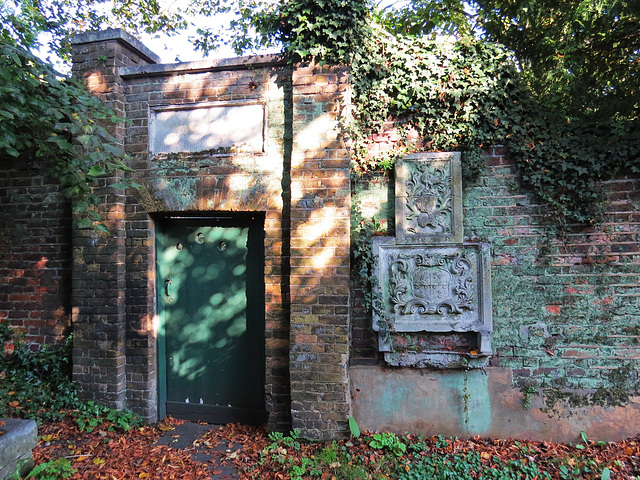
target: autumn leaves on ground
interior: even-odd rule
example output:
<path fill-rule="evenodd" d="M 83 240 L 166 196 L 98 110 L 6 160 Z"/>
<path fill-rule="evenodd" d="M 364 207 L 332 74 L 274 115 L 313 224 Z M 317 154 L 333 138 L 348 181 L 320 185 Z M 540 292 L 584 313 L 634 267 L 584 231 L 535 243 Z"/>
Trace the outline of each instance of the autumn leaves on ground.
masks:
<path fill-rule="evenodd" d="M 615 443 L 595 442 L 583 436 L 580 442 L 572 445 L 477 438 L 471 441 L 410 435 L 398 436 L 386 433 L 371 434 L 365 431 L 360 437 L 338 442 L 305 442 L 295 435 L 267 434 L 262 428 L 236 425 L 230 425 L 208 431 L 183 450 L 156 444 L 160 437 L 172 434 L 181 421 L 169 419 L 154 426 L 133 428 L 127 432 L 109 431 L 109 423 L 103 423 L 89 433 L 79 431 L 75 422 L 68 417 L 61 421 L 40 424 L 39 443 L 33 454 L 37 465 L 61 459 L 50 471 L 59 473 L 52 478 L 123 480 L 134 479 L 196 479 L 251 478 L 263 480 L 334 479 L 532 479 L 633 479 L 640 474 L 640 437 Z M 237 470 L 237 477 L 228 476 L 230 465 Z M 199 460 L 193 458 L 196 451 L 200 451 Z"/>

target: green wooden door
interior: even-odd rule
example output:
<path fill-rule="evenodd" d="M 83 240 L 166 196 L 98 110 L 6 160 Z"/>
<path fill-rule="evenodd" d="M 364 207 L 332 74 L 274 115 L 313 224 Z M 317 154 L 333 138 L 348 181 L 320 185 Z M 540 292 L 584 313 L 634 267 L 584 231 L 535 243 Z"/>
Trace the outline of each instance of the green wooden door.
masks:
<path fill-rule="evenodd" d="M 242 218 L 166 219 L 158 221 L 157 237 L 157 299 L 160 322 L 158 336 L 158 365 L 160 418 L 167 415 L 212 423 L 261 423 L 265 420 L 264 405 L 264 323 L 263 234 L 262 221 L 253 217 Z"/>

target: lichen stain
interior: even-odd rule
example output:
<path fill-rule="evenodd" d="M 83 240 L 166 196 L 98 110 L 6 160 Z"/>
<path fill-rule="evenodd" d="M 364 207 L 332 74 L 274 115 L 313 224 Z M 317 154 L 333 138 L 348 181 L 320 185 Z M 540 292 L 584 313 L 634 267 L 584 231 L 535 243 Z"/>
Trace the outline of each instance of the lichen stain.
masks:
<path fill-rule="evenodd" d="M 181 177 L 179 178 L 160 178 L 149 180 L 153 187 L 158 198 L 163 200 L 169 210 L 182 211 L 196 208 L 197 188 L 198 179 L 194 177 Z"/>

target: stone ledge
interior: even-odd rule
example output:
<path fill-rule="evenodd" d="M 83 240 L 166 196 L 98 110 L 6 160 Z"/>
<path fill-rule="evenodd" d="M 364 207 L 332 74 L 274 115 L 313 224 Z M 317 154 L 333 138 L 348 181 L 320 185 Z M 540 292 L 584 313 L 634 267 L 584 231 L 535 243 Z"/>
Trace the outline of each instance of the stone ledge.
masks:
<path fill-rule="evenodd" d="M 150 63 L 157 64 L 161 62 L 161 58 L 147 47 L 135 37 L 124 30 L 119 28 L 112 28 L 100 31 L 87 31 L 74 36 L 70 40 L 71 44 L 76 45 L 110 41 L 115 40 L 126 45 L 131 49 L 135 51 L 143 58 Z"/>
<path fill-rule="evenodd" d="M 173 75 L 182 74 L 189 74 L 225 70 L 247 70 L 268 67 L 278 67 L 285 66 L 286 62 L 283 56 L 279 54 L 264 54 L 260 55 L 214 59 L 210 59 L 188 62 L 120 67 L 118 71 L 123 78 L 130 78 Z"/>
<path fill-rule="evenodd" d="M 0 418 L 0 462 L 0 480 L 5 480 L 15 473 L 19 463 L 24 460 L 20 473 L 24 476 L 33 468 L 34 464 L 32 457 L 32 450 L 37 444 L 37 427 L 35 421 L 9 418 Z"/>

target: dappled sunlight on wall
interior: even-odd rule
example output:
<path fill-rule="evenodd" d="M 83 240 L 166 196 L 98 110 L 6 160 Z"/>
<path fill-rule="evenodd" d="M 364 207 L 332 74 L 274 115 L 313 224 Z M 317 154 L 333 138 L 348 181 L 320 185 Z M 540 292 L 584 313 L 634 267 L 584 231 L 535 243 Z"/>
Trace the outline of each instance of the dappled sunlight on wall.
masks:
<path fill-rule="evenodd" d="M 110 87 L 107 83 L 103 74 L 99 72 L 95 71 L 86 76 L 87 86 L 90 91 L 95 94 L 99 94 L 108 92 Z"/>
<path fill-rule="evenodd" d="M 229 102 L 206 103 L 196 106 L 172 106 L 153 109 L 150 113 L 149 124 L 150 150 L 151 154 L 166 153 L 196 152 L 210 150 L 222 153 L 234 153 L 243 152 L 262 153 L 264 149 L 264 106 L 254 102 L 235 101 Z"/>

